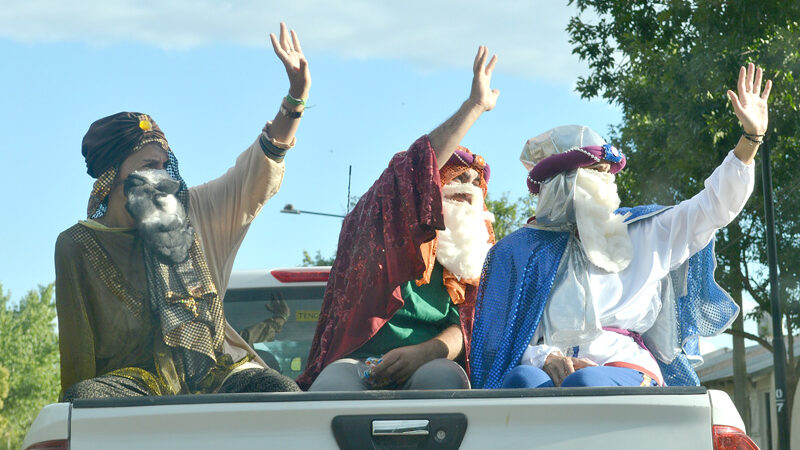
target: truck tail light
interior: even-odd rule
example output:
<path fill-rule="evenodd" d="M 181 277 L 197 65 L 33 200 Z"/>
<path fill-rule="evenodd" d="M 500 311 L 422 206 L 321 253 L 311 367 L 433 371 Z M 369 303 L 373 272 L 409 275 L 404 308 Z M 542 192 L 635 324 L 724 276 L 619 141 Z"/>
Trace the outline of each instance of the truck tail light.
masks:
<path fill-rule="evenodd" d="M 326 268 L 324 269 L 314 269 L 310 270 L 306 269 L 277 269 L 270 272 L 278 281 L 286 283 L 299 282 L 327 282 L 331 268 Z"/>
<path fill-rule="evenodd" d="M 714 446 L 714 450 L 760 450 L 753 440 L 741 430 L 735 427 L 724 425 L 712 425 L 712 435 Z"/>
<path fill-rule="evenodd" d="M 69 450 L 69 441 L 66 439 L 62 440 L 57 440 L 45 441 L 33 444 L 27 447 L 26 450 Z"/>

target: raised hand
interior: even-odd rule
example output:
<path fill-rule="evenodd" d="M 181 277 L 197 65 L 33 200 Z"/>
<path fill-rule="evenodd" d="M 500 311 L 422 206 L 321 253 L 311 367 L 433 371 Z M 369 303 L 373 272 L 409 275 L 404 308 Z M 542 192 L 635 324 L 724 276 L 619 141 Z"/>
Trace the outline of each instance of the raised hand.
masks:
<path fill-rule="evenodd" d="M 273 294 L 271 300 L 265 304 L 266 309 L 273 313 L 273 317 L 278 317 L 283 319 L 284 321 L 287 320 L 291 312 L 291 311 L 288 305 L 281 294 Z"/>
<path fill-rule="evenodd" d="M 310 73 L 308 67 L 308 62 L 304 55 L 297 35 L 294 30 L 287 30 L 286 23 L 280 22 L 280 37 L 270 32 L 270 37 L 274 50 L 276 54 L 284 65 L 286 69 L 290 84 L 289 94 L 293 97 L 299 99 L 303 99 L 307 98 L 311 82 Z"/>
<path fill-rule="evenodd" d="M 762 69 L 755 67 L 753 63 L 749 63 L 747 68 L 741 67 L 739 73 L 737 88 L 738 94 L 731 90 L 727 91 L 736 115 L 742 126 L 745 133 L 753 135 L 764 135 L 768 125 L 768 109 L 767 102 L 772 86 L 771 80 L 766 81 L 762 92 L 761 86 L 762 80 Z"/>
<path fill-rule="evenodd" d="M 432 131 L 428 136 L 436 155 L 438 166 L 440 170 L 448 160 L 466 133 L 481 114 L 494 108 L 499 95 L 499 91 L 490 87 L 491 76 L 497 61 L 496 55 L 487 63 L 488 49 L 484 46 L 480 46 L 476 55 L 473 65 L 473 77 L 470 96 L 452 116 Z"/>
<path fill-rule="evenodd" d="M 474 73 L 469 101 L 473 102 L 488 111 L 494 108 L 499 94 L 499 90 L 491 88 L 490 84 L 492 73 L 497 62 L 497 57 L 495 54 L 487 64 L 488 50 L 486 46 L 479 46 L 473 65 L 473 75 Z"/>

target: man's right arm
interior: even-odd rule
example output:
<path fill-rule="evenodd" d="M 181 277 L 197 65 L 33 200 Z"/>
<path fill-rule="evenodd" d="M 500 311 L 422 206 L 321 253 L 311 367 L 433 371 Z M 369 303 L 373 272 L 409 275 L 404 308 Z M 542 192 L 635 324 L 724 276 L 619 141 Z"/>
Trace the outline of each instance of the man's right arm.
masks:
<path fill-rule="evenodd" d="M 96 376 L 93 330 L 87 313 L 82 287 L 86 282 L 75 269 L 80 265 L 75 259 L 75 255 L 78 250 L 77 245 L 66 233 L 62 233 L 57 239 L 55 252 L 56 290 L 56 303 L 58 322 L 62 392 L 77 382 Z"/>
<path fill-rule="evenodd" d="M 480 46 L 475 58 L 473 68 L 473 78 L 470 96 L 462 105 L 456 113 L 435 129 L 428 136 L 437 158 L 438 168 L 441 169 L 449 159 L 469 129 L 483 112 L 493 109 L 499 95 L 499 91 L 490 87 L 491 76 L 497 61 L 496 54 L 487 64 L 488 50 L 485 46 Z"/>

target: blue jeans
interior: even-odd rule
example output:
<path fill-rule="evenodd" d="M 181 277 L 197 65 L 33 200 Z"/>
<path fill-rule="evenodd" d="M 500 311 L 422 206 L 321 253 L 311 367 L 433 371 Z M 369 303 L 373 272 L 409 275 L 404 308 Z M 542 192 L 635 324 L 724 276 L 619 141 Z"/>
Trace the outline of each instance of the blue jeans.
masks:
<path fill-rule="evenodd" d="M 595 387 L 610 386 L 641 386 L 644 380 L 644 375 L 640 372 L 629 368 L 605 366 L 594 366 L 580 369 L 566 377 L 562 383 L 561 387 L 582 387 L 591 386 Z M 521 365 L 512 369 L 504 378 L 500 388 L 527 388 L 554 387 L 553 380 L 541 369 L 526 365 Z M 658 385 L 656 380 L 651 380 L 650 386 Z"/>

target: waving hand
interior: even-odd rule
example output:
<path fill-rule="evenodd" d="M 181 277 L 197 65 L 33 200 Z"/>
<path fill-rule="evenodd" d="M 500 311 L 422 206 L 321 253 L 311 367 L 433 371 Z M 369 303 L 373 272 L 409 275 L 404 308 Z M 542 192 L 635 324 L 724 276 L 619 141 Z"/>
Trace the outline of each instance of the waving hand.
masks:
<path fill-rule="evenodd" d="M 270 33 L 270 38 L 275 52 L 278 57 L 285 66 L 290 83 L 290 88 L 289 92 L 292 97 L 299 99 L 303 99 L 307 98 L 311 82 L 310 73 L 308 67 L 308 62 L 303 53 L 300 44 L 298 36 L 294 30 L 288 31 L 285 23 L 281 22 L 280 27 L 280 35 L 278 38 L 274 33 Z"/>
<path fill-rule="evenodd" d="M 762 68 L 755 68 L 754 64 L 750 63 L 747 68 L 741 66 L 737 86 L 738 95 L 731 90 L 727 91 L 735 112 L 743 127 L 745 133 L 756 135 L 762 135 L 766 132 L 768 123 L 768 109 L 767 102 L 772 86 L 771 80 L 766 81 L 762 92 L 761 88 L 762 78 Z"/>

